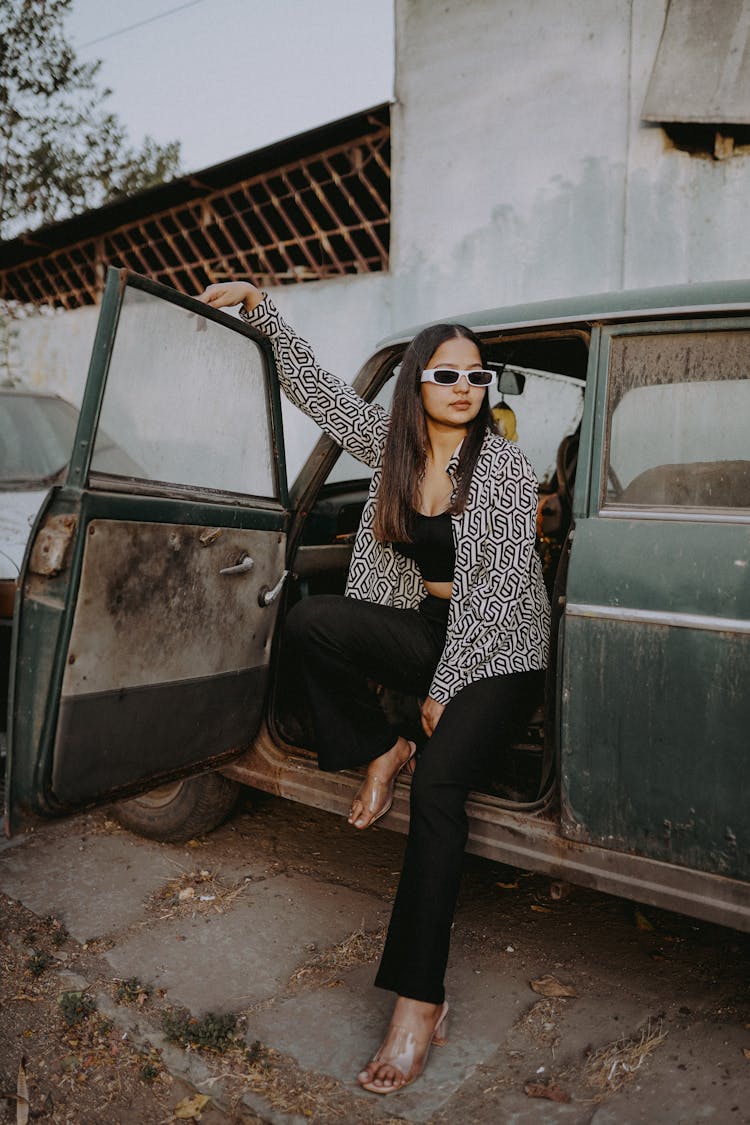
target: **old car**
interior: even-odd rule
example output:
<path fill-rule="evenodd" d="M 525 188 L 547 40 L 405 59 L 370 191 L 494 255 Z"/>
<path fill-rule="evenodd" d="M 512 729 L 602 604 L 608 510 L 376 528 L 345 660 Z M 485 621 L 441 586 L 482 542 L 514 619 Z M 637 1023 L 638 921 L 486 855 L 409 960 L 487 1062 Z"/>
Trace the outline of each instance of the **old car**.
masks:
<path fill-rule="evenodd" d="M 553 646 L 544 699 L 520 742 L 499 761 L 491 785 L 470 797 L 470 850 L 495 860 L 750 931 L 750 302 L 750 282 L 730 282 L 551 301 L 459 316 L 483 337 L 499 378 L 491 397 L 507 433 L 528 451 L 540 479 L 539 544 L 552 603 Z M 319 592 L 341 591 L 367 486 L 367 471 L 323 436 L 291 489 L 287 487 L 278 385 L 270 345 L 242 322 L 138 276 L 111 270 L 105 292 L 80 419 L 66 478 L 47 494 L 22 571 L 14 632 L 6 823 L 11 832 L 30 817 L 57 815 L 114 801 L 122 822 L 162 840 L 186 839 L 226 817 L 242 784 L 343 814 L 359 781 L 355 773 L 321 773 L 306 746 L 307 717 L 296 687 L 293 652 L 283 652 L 280 625 L 290 604 Z M 410 332 L 385 341 L 362 368 L 355 384 L 365 397 L 385 400 Z M 141 469 L 137 475 L 114 472 L 102 452 L 103 428 Z M 408 815 L 408 779 L 400 782 L 385 827 L 404 829 Z M 374 687 L 384 705 L 414 723 L 417 701 Z"/>

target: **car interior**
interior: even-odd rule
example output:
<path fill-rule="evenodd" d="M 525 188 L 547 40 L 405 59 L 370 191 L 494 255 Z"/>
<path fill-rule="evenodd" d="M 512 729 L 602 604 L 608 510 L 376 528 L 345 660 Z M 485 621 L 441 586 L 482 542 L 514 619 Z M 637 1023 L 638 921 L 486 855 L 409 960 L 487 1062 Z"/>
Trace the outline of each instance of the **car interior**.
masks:
<path fill-rule="evenodd" d="M 517 741 L 498 760 L 496 773 L 487 787 L 487 795 L 507 807 L 540 815 L 554 812 L 555 747 L 553 737 L 555 643 L 565 582 L 566 543 L 571 525 L 579 432 L 588 359 L 588 332 L 566 329 L 564 333 L 548 332 L 486 339 L 488 364 L 498 371 L 497 385 L 490 388 L 490 401 L 499 431 L 510 440 L 516 440 L 532 462 L 539 482 L 537 545 L 552 606 L 553 639 L 545 695 L 526 722 Z M 305 521 L 303 532 L 295 553 L 286 594 L 287 609 L 301 598 L 324 593 L 343 593 L 354 540 L 367 493 L 370 470 L 340 451 Z M 309 755 L 309 723 L 294 671 L 292 655 L 284 653 L 282 641 L 270 720 L 276 739 L 298 752 Z M 372 688 L 392 722 L 397 720 L 407 737 L 420 737 L 419 700 L 373 683 Z M 384 383 L 375 400 L 387 407 L 392 390 L 395 361 L 389 365 Z"/>

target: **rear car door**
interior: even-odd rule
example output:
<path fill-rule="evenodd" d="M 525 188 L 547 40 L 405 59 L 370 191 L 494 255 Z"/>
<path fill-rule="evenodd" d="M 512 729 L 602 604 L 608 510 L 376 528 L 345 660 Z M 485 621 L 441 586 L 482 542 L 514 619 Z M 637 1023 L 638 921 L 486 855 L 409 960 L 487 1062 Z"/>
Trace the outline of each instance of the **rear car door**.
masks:
<path fill-rule="evenodd" d="M 165 287 L 122 271 L 109 271 L 67 483 L 49 492 L 24 559 L 14 630 L 6 800 L 6 828 L 19 823 L 24 812 L 62 813 L 127 795 L 219 762 L 246 748 L 257 731 L 263 714 L 275 617 L 284 576 L 288 506 L 278 394 L 269 344 L 244 324 Z"/>
<path fill-rule="evenodd" d="M 750 823 L 746 809 L 750 784 L 750 320 L 726 317 L 713 320 L 685 320 L 601 328 L 596 339 L 597 395 L 589 426 L 591 465 L 589 492 L 575 498 L 579 508 L 570 559 L 562 645 L 562 829 L 569 838 L 739 879 L 750 879 Z"/>

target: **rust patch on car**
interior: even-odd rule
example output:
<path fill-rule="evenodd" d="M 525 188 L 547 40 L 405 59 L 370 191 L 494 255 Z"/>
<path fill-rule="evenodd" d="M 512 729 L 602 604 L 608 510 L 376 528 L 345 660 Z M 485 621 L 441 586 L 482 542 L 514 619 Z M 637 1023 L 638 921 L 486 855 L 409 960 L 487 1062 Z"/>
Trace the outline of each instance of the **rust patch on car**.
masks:
<path fill-rule="evenodd" d="M 30 573 L 46 577 L 52 577 L 62 572 L 67 566 L 70 548 L 77 526 L 77 517 L 70 515 L 58 515 L 50 518 L 37 534 L 32 550 L 29 566 Z"/>

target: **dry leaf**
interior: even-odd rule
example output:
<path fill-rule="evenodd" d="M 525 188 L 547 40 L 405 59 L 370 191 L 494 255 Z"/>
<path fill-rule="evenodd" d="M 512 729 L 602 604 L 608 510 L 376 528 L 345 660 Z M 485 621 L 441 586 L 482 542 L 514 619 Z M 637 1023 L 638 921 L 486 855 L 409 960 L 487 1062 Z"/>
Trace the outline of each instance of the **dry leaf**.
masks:
<path fill-rule="evenodd" d="M 550 914 L 555 912 L 550 908 L 535 904 L 532 904 L 530 908 L 533 912 Z"/>
<path fill-rule="evenodd" d="M 527 1083 L 524 1087 L 524 1091 L 527 1096 L 534 1098 L 544 1098 L 555 1102 L 564 1103 L 570 1102 L 570 1095 L 555 1082 L 550 1082 L 546 1084 L 538 1083 Z"/>
<path fill-rule="evenodd" d="M 195 889 L 192 887 L 186 887 L 179 891 L 178 896 L 178 901 L 185 901 L 191 899 L 195 897 Z"/>
<path fill-rule="evenodd" d="M 742 1051 L 743 1055 L 745 1058 L 750 1060 L 750 1048 L 743 1048 Z"/>
<path fill-rule="evenodd" d="M 16 1125 L 27 1125 L 29 1118 L 29 1102 L 28 1085 L 26 1073 L 25 1057 L 22 1057 L 20 1061 L 17 1080 L 16 1109 Z"/>
<path fill-rule="evenodd" d="M 634 915 L 637 928 L 642 931 L 654 931 L 654 926 L 649 920 L 640 910 L 636 909 Z"/>
<path fill-rule="evenodd" d="M 188 1120 L 196 1118 L 200 1119 L 200 1113 L 210 1101 L 210 1097 L 200 1094 L 196 1094 L 191 1097 L 184 1098 L 178 1103 L 173 1112 L 174 1119 Z"/>
<path fill-rule="evenodd" d="M 577 993 L 573 987 L 562 983 L 554 975 L 548 974 L 529 982 L 530 986 L 535 992 L 544 997 L 549 998 L 576 997 Z"/>
<path fill-rule="evenodd" d="M 519 887 L 519 883 L 517 882 L 496 882 L 495 886 L 505 889 L 516 889 Z"/>

